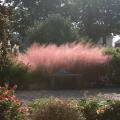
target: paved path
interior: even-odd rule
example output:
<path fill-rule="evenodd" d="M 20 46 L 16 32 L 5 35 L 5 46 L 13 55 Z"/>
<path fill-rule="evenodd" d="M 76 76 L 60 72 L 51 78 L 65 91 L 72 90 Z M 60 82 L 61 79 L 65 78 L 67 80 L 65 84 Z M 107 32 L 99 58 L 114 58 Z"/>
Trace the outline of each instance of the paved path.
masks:
<path fill-rule="evenodd" d="M 25 103 L 26 103 L 32 100 L 40 98 L 48 98 L 52 96 L 53 97 L 63 98 L 65 99 L 74 98 L 78 99 L 86 97 L 90 97 L 99 95 L 101 98 L 105 99 L 109 99 L 113 98 L 116 99 L 120 99 L 120 88 L 115 88 L 117 89 L 100 89 L 84 90 L 71 90 L 65 91 L 67 90 L 63 91 L 50 91 L 52 90 L 48 91 L 44 90 L 38 91 L 18 91 L 16 92 L 17 98 L 21 100 Z"/>

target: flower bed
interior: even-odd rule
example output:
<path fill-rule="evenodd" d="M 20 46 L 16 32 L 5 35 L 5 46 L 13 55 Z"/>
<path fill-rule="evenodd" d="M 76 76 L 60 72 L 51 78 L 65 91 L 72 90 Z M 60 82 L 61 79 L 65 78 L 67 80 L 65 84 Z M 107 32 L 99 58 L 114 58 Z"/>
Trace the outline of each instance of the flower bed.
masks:
<path fill-rule="evenodd" d="M 69 99 L 65 100 L 65 99 L 54 98 L 38 99 L 33 101 L 29 103 L 26 107 L 22 105 L 22 102 L 17 99 L 16 98 L 14 93 L 16 88 L 16 86 L 10 89 L 8 85 L 6 83 L 4 87 L 0 87 L 0 120 L 120 120 L 120 100 L 116 100 L 113 98 L 112 98 L 109 100 L 103 100 L 97 97 L 93 98 L 85 99 Z"/>
<path fill-rule="evenodd" d="M 28 113 L 28 109 L 27 108 L 22 106 L 22 102 L 16 99 L 14 92 L 14 90 L 15 90 L 17 86 L 14 86 L 14 87 L 10 89 L 8 84 L 4 84 L 6 85 L 4 87 L 0 87 L 0 120 L 26 120 L 27 118 Z"/>

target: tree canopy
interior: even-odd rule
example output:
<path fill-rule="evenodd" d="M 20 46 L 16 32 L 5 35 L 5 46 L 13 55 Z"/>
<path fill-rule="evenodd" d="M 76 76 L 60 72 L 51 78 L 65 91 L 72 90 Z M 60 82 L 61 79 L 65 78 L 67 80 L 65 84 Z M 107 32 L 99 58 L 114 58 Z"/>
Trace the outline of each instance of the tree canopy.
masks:
<path fill-rule="evenodd" d="M 27 32 L 27 34 L 28 38 L 27 36 L 28 43 L 38 42 L 39 43 L 47 43 L 45 44 L 52 43 L 61 44 L 67 42 L 71 42 L 77 40 L 78 35 L 75 29 L 74 28 L 73 24 L 71 24 L 71 22 L 60 15 L 58 14 L 53 14 L 49 16 L 48 19 L 42 22 L 38 21 L 37 20 L 31 28 L 30 26 Z"/>
<path fill-rule="evenodd" d="M 119 15 L 120 7 L 120 1 L 118 0 L 81 0 L 76 4 L 79 6 L 81 6 L 80 20 L 80 24 L 79 24 L 83 31 L 85 33 L 95 40 L 101 37 L 105 38 L 107 36 L 111 34 L 111 33 L 118 34 L 120 33 L 120 13 Z"/>
<path fill-rule="evenodd" d="M 33 26 L 34 22 L 37 21 L 42 22 L 47 19 L 49 15 L 54 14 L 59 14 L 65 18 L 66 19 L 68 19 L 68 17 L 71 21 L 71 23 L 74 23 L 75 27 L 80 29 L 79 34 L 83 36 L 88 36 L 88 37 L 93 39 L 93 42 L 97 42 L 101 37 L 104 38 L 104 43 L 107 36 L 111 35 L 111 33 L 116 34 L 120 34 L 120 13 L 119 15 L 120 7 L 120 0 L 6 0 L 6 3 L 12 3 L 12 6 L 14 6 L 14 9 L 16 13 L 16 19 L 13 26 L 16 32 L 17 31 L 21 36 L 25 36 L 26 35 L 26 31 L 29 27 Z"/>

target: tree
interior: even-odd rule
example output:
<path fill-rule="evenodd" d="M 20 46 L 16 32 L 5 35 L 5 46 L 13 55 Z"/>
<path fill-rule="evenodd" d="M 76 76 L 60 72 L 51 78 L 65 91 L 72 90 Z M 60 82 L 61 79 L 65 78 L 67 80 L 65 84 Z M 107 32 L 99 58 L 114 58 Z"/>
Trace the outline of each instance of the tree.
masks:
<path fill-rule="evenodd" d="M 20 34 L 20 35 L 24 36 L 26 35 L 25 32 L 28 28 L 29 27 L 34 24 L 34 21 L 42 21 L 42 22 L 47 19 L 49 15 L 54 14 L 61 14 L 65 19 L 69 19 L 68 18 L 72 21 L 69 21 L 78 27 L 80 30 L 80 34 L 84 36 L 89 36 L 87 37 L 92 38 L 95 43 L 102 37 L 104 39 L 104 43 L 102 44 L 105 44 L 106 38 L 107 36 L 111 35 L 111 33 L 115 34 L 119 34 L 120 32 L 120 13 L 119 15 L 120 7 L 120 0 L 28 0 L 7 0 L 5 1 L 14 3 L 14 6 L 18 6 L 16 7 L 19 9 L 15 10 L 17 14 L 16 21 L 17 21 L 14 27 Z"/>
<path fill-rule="evenodd" d="M 28 37 L 28 41 L 30 41 L 30 43 L 36 42 L 41 43 L 54 43 L 59 44 L 67 42 L 71 42 L 72 41 L 77 40 L 77 33 L 74 28 L 72 24 L 68 21 L 70 20 L 65 19 L 65 18 L 58 14 L 52 14 L 54 15 L 50 15 L 44 22 L 40 22 L 40 21 L 35 22 L 34 26 L 29 28 L 27 34 Z"/>
<path fill-rule="evenodd" d="M 77 6 L 79 13 L 80 17 L 79 18 L 79 26 L 81 29 L 83 33 L 83 34 L 87 35 L 95 41 L 96 39 L 96 43 L 98 41 L 100 37 L 102 37 L 104 41 L 103 44 L 106 44 L 106 37 L 110 35 L 112 34 L 110 33 L 119 34 L 120 32 L 120 13 L 119 15 L 120 7 L 120 1 L 118 0 L 79 0 L 76 3 L 78 7 Z"/>
<path fill-rule="evenodd" d="M 8 44 L 11 38 L 10 37 L 10 32 L 8 31 L 10 31 L 9 27 L 10 23 L 9 25 L 10 22 L 9 22 L 11 15 L 11 10 L 4 6 L 5 5 L 0 4 L 0 70 L 3 70 L 8 64 L 8 60 L 9 62 L 8 57 L 8 53 L 7 55 L 8 52 L 7 47 L 8 49 Z"/>
<path fill-rule="evenodd" d="M 28 8 L 24 8 L 26 7 L 24 6 L 22 0 L 5 0 L 5 3 L 4 3 L 8 8 L 12 9 L 12 14 L 13 12 L 12 16 L 11 25 L 10 29 L 11 27 L 11 32 L 14 40 L 15 37 L 14 43 L 15 42 L 17 42 L 19 45 L 21 42 L 25 42 L 22 40 L 24 40 L 26 36 L 26 32 L 25 31 L 27 30 L 31 23 L 29 22 L 32 21 L 28 18 L 29 16 Z"/>
<path fill-rule="evenodd" d="M 6 0 L 6 4 L 11 4 L 9 5 L 13 8 L 14 12 L 14 20 L 12 24 L 13 32 L 17 32 L 20 36 L 20 37 L 22 40 L 23 43 L 26 39 L 26 32 L 28 28 L 29 27 L 33 26 L 34 22 L 37 21 L 43 21 L 48 18 L 49 13 L 50 14 L 57 13 L 59 12 L 59 8 L 61 7 L 61 3 L 65 1 L 63 0 Z"/>

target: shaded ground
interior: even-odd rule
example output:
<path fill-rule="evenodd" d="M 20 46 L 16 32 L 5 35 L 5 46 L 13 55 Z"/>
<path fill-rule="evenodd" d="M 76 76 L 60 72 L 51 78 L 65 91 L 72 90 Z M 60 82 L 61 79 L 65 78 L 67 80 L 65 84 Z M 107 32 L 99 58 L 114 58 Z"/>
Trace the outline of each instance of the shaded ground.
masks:
<path fill-rule="evenodd" d="M 17 98 L 21 100 L 25 103 L 26 103 L 32 100 L 40 98 L 48 98 L 52 96 L 52 97 L 65 98 L 63 99 L 73 98 L 77 98 L 77 99 L 86 97 L 90 97 L 99 95 L 101 97 L 99 98 L 106 99 L 120 99 L 120 88 L 113 89 L 113 88 L 111 89 L 100 89 L 84 90 L 71 90 L 65 91 L 67 90 L 63 91 L 47 91 L 43 90 L 39 91 L 18 91 L 16 92 Z"/>

